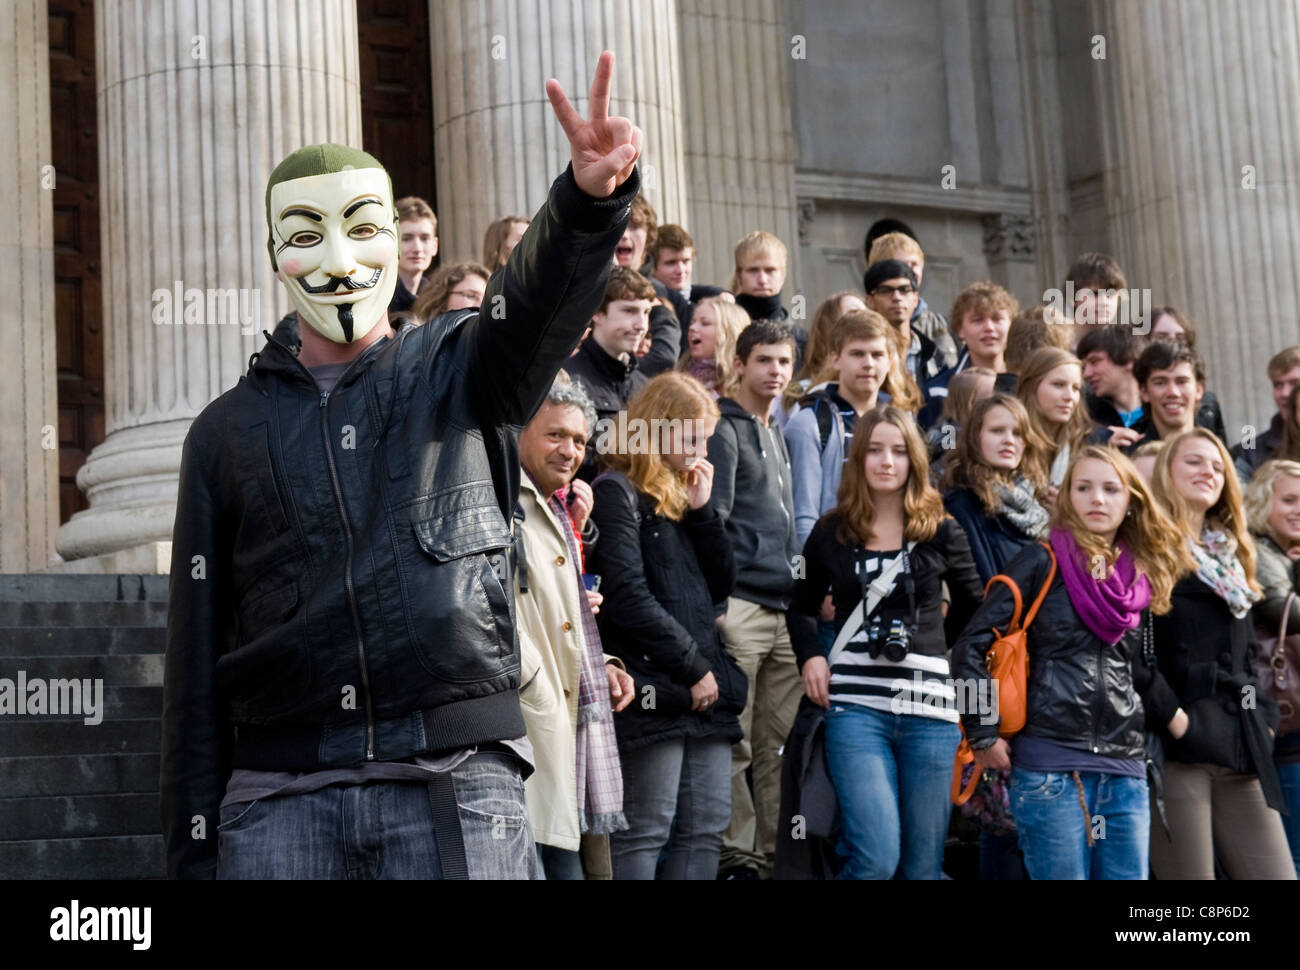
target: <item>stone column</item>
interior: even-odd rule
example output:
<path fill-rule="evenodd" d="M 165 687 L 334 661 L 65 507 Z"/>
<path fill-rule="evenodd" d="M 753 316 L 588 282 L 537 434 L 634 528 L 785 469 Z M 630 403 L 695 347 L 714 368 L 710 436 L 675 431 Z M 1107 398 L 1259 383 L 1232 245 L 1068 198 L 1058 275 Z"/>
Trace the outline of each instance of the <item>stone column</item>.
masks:
<path fill-rule="evenodd" d="M 747 0 L 743 3 L 720 3 L 715 0 L 677 0 L 681 39 L 682 87 L 685 98 L 685 139 L 691 219 L 686 225 L 697 245 L 696 281 L 731 286 L 734 245 L 749 232 L 760 228 L 775 234 L 788 246 L 790 260 L 786 289 L 787 305 L 796 290 L 799 243 L 794 175 L 794 145 L 788 78 L 792 57 L 817 54 L 795 48 L 798 25 L 787 25 L 783 0 Z M 809 300 L 809 316 L 816 300 Z"/>
<path fill-rule="evenodd" d="M 107 439 L 93 451 L 77 479 L 92 504 L 59 529 L 58 552 L 66 559 L 99 558 L 76 568 L 116 571 L 165 571 L 168 565 L 181 447 L 190 422 L 206 404 L 237 382 L 250 356 L 289 305 L 271 269 L 265 245 L 264 189 L 269 172 L 285 154 L 305 144 L 331 141 L 360 146 L 361 137 L 355 0 L 241 0 L 233 5 L 212 0 L 160 5 L 148 0 L 102 0 L 96 7 L 100 171 L 103 196 L 104 305 Z"/>
<path fill-rule="evenodd" d="M 518 0 L 430 0 L 429 13 L 433 77 L 435 141 L 440 245 L 444 260 L 481 259 L 483 234 L 490 223 L 507 214 L 532 215 L 545 200 L 551 182 L 569 162 L 569 146 L 544 93 L 547 78 L 557 77 L 576 109 L 585 116 L 594 69 L 601 50 L 610 49 L 617 55 L 610 111 L 630 118 L 645 131 L 642 161 L 643 191 L 663 223 L 681 221 L 685 214 L 686 185 L 684 176 L 676 9 L 673 0 L 638 0 L 634 3 L 593 4 L 584 0 L 551 0 L 541 3 Z"/>
<path fill-rule="evenodd" d="M 58 520 L 57 417 L 55 344 L 52 180 L 58 175 L 49 168 L 51 145 L 48 57 L 48 14 L 44 0 L 16 0 L 0 19 L 0 129 L 6 133 L 0 153 L 0 210 L 10 214 L 11 226 L 0 241 L 0 264 L 8 268 L 9 289 L 0 306 L 0 340 L 5 348 L 7 377 L 0 383 L 0 456 L 0 572 L 29 572 L 44 568 L 54 556 L 54 535 Z"/>
<path fill-rule="evenodd" d="M 1245 424 L 1263 429 L 1274 412 L 1264 367 L 1272 353 L 1300 341 L 1300 279 L 1295 272 L 1300 236 L 1300 11 L 1289 0 L 1267 0 L 1227 5 L 1208 0 L 1103 0 L 1094 7 L 1108 58 L 1096 62 L 1105 118 L 1106 198 L 1114 250 L 1126 272 L 1130 287 L 1151 289 L 1154 303 L 1184 307 L 1198 327 L 1198 348 L 1209 364 L 1209 385 L 1221 400 L 1230 438 L 1237 441 Z"/>

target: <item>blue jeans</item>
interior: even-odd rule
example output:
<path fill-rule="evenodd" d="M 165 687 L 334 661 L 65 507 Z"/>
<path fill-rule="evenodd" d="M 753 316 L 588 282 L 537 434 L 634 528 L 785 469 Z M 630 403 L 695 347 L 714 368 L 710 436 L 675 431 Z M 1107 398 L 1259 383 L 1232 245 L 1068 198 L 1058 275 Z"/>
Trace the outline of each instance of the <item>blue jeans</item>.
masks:
<path fill-rule="evenodd" d="M 708 737 L 704 738 L 675 738 L 632 751 L 620 751 L 624 781 L 624 813 L 630 828 L 610 835 L 613 879 L 655 879 L 661 851 L 668 847 L 659 878 L 667 880 L 715 880 L 724 832 L 731 818 L 731 741 Z"/>
<path fill-rule="evenodd" d="M 1088 815 L 1086 820 L 1072 772 L 1033 772 L 1013 766 L 1010 785 L 1012 810 L 1017 823 L 1025 866 L 1032 880 L 1144 880 L 1148 878 L 1150 813 L 1146 779 L 1092 771 L 1079 771 Z M 1096 843 L 1091 849 L 1086 842 L 1090 825 Z"/>
<path fill-rule="evenodd" d="M 428 785 L 412 781 L 379 781 L 353 785 L 336 785 L 310 792 L 229 805 L 222 808 L 218 830 L 218 879 L 439 879 L 441 872 Z M 500 752 L 481 752 L 452 770 L 469 876 L 473 879 L 528 879 L 536 876 L 537 857 L 527 813 L 518 760 Z"/>
<path fill-rule="evenodd" d="M 537 848 L 539 861 L 544 879 L 555 881 L 585 881 L 585 874 L 582 864 L 580 851 L 563 849 L 555 846 L 538 843 Z"/>
<path fill-rule="evenodd" d="M 827 764 L 840 806 L 843 834 L 838 850 L 846 860 L 840 879 L 940 879 L 950 815 L 949 793 L 954 758 L 961 734 L 957 724 L 917 715 L 898 715 L 853 705 L 835 705 L 825 717 Z"/>
<path fill-rule="evenodd" d="M 1300 877 L 1300 762 L 1286 764 L 1274 763 L 1281 783 L 1286 804 L 1290 814 L 1282 818 L 1292 858 L 1298 877 Z"/>

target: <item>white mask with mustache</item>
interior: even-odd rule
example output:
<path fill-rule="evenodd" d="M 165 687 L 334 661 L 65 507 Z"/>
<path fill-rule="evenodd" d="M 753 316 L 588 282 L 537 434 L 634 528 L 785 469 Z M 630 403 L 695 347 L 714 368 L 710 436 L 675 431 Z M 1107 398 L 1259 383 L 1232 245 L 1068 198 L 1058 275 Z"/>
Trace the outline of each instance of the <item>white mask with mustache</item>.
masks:
<path fill-rule="evenodd" d="M 364 337 L 385 314 L 396 286 L 398 253 L 393 201 L 388 176 L 381 168 L 360 168 L 284 181 L 273 186 L 270 193 L 271 237 L 280 276 L 301 319 L 333 343 L 349 343 Z"/>

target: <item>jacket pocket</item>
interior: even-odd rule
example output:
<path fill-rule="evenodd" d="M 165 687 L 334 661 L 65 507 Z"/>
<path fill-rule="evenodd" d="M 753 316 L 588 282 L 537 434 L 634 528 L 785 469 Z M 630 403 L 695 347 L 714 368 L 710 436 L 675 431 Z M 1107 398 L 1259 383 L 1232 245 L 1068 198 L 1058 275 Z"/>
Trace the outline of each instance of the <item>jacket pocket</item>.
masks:
<path fill-rule="evenodd" d="M 412 531 L 418 553 L 407 561 L 406 595 L 414 652 L 421 665 L 438 679 L 455 683 L 471 683 L 486 680 L 520 668 L 515 644 L 513 606 L 510 592 L 513 570 L 512 537 L 496 504 L 491 485 L 471 485 L 412 507 Z"/>
<path fill-rule="evenodd" d="M 311 679 L 311 665 L 300 617 L 295 620 L 299 605 L 299 587 L 295 580 L 282 585 L 270 579 L 242 599 L 237 612 L 237 649 L 219 659 L 217 666 L 218 685 L 229 693 L 232 714 L 251 723 L 259 723 L 290 710 L 300 703 L 307 694 Z M 264 593 L 259 590 L 267 585 L 274 587 Z"/>

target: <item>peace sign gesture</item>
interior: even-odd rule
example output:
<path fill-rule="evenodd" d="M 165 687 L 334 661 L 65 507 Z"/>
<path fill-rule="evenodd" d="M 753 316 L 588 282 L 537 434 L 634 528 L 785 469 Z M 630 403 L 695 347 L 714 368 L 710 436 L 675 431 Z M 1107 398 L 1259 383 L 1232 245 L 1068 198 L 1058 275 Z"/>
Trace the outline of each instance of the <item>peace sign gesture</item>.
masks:
<path fill-rule="evenodd" d="M 608 198 L 631 174 L 641 151 L 643 132 L 627 118 L 608 116 L 609 95 L 614 62 L 614 53 L 606 51 L 600 55 L 589 96 L 591 117 L 585 121 L 568 100 L 559 82 L 553 78 L 547 81 L 546 90 L 556 116 L 570 143 L 574 178 L 580 188 L 594 198 Z"/>

